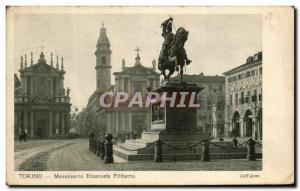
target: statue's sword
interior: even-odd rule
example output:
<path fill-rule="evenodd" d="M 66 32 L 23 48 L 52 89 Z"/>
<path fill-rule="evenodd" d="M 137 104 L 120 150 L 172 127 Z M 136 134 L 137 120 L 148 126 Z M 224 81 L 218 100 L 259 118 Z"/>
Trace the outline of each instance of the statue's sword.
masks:
<path fill-rule="evenodd" d="M 176 33 L 176 28 L 174 22 L 172 20 L 172 24 L 174 28 L 174 29 Z M 174 18 L 170 15 L 169 14 L 170 18 Z"/>

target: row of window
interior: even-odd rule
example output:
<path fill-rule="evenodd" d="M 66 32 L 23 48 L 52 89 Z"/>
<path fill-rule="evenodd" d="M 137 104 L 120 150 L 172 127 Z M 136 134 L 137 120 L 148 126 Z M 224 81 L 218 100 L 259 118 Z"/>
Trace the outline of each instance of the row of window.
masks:
<path fill-rule="evenodd" d="M 248 71 L 244 73 L 236 75 L 237 76 L 230 77 L 228 78 L 228 82 L 233 82 L 238 80 L 245 79 L 252 76 L 257 76 L 258 74 L 258 70 L 256 69 L 257 70 Z M 259 75 L 262 75 L 262 67 L 260 67 L 259 70 Z"/>
<path fill-rule="evenodd" d="M 244 95 L 244 92 L 241 92 L 240 98 L 238 93 L 235 94 L 234 99 L 234 103 L 235 105 L 248 103 L 253 102 L 257 102 L 257 90 L 254 90 L 252 97 L 250 91 L 247 91 L 247 95 Z M 230 101 L 229 99 L 230 105 L 233 105 L 233 96 L 231 93 L 230 97 Z M 259 94 L 258 96 L 258 100 L 261 101 L 262 101 L 262 94 Z"/>

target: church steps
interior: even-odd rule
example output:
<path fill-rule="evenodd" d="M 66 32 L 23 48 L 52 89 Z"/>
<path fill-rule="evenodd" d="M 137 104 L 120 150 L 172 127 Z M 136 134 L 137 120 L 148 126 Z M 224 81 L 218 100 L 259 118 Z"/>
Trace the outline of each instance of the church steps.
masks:
<path fill-rule="evenodd" d="M 136 140 L 130 139 L 132 140 L 127 140 L 126 139 L 125 144 L 130 144 L 135 145 L 141 147 L 145 147 L 152 143 L 152 142 L 140 139 L 134 139 Z"/>
<path fill-rule="evenodd" d="M 150 154 L 138 154 L 131 151 L 125 151 L 121 148 L 117 148 L 119 149 L 114 149 L 114 154 L 128 161 L 150 161 L 154 160 L 154 153 Z M 168 161 L 187 160 L 201 160 L 201 154 L 189 153 L 177 153 L 175 154 L 164 154 L 163 156 L 163 160 Z M 247 153 L 242 152 L 244 153 L 212 153 L 210 154 L 210 158 L 211 160 L 230 159 L 246 159 L 247 157 Z M 257 159 L 261 159 L 262 158 L 262 154 L 261 153 L 257 153 L 256 155 Z"/>

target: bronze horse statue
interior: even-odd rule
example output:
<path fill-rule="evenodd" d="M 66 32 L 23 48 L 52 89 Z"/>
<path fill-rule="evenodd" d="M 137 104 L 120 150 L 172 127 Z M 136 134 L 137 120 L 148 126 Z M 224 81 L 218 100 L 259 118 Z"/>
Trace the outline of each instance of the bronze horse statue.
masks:
<path fill-rule="evenodd" d="M 160 69 L 165 81 L 168 81 L 173 73 L 175 72 L 175 70 L 180 72 L 181 81 L 183 84 L 183 69 L 185 65 L 189 65 L 192 61 L 187 58 L 187 55 L 184 46 L 185 42 L 187 41 L 189 32 L 187 31 L 182 27 L 180 27 L 176 32 L 174 39 L 171 44 L 169 49 L 167 52 L 167 59 L 164 60 L 159 69 Z M 166 74 L 166 70 L 168 70 L 168 74 Z"/>

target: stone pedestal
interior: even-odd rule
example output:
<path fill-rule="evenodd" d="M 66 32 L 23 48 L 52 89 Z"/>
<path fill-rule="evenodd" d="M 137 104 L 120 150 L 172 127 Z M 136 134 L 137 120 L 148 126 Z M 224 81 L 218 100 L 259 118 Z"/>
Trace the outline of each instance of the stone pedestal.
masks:
<path fill-rule="evenodd" d="M 203 88 L 198 87 L 194 84 L 180 83 L 182 84 L 174 83 L 168 83 L 163 86 L 153 91 L 161 94 L 161 99 L 153 100 L 151 106 L 151 115 L 152 119 L 151 130 L 147 132 L 143 132 L 142 139 L 152 141 L 160 140 L 169 144 L 173 146 L 184 147 L 190 146 L 199 142 L 203 140 L 209 140 L 209 134 L 200 132 L 197 129 L 197 108 L 199 107 L 197 104 L 197 95 Z M 163 93 L 166 97 L 165 99 Z"/>
<path fill-rule="evenodd" d="M 201 159 L 201 144 L 191 149 L 185 149 L 183 150 L 170 148 L 173 147 L 182 148 L 194 145 L 204 140 L 209 140 L 209 133 L 204 133 L 197 130 L 197 104 L 197 94 L 203 89 L 193 84 L 174 84 L 168 83 L 153 91 L 160 94 L 160 98 L 153 97 L 151 104 L 151 129 L 142 133 L 141 139 L 135 140 L 126 140 L 125 143 L 119 145 L 114 148 L 114 153 L 123 158 L 130 160 L 153 160 L 154 154 L 154 143 L 158 140 L 163 141 L 162 150 L 164 160 L 184 160 Z"/>

